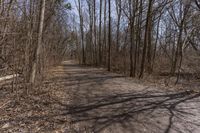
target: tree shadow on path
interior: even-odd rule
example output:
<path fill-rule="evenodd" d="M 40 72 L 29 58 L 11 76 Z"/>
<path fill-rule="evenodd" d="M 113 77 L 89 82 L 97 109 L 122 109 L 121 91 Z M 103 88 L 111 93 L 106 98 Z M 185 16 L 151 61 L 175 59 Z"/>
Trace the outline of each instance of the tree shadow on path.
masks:
<path fill-rule="evenodd" d="M 52 72 L 52 78 L 48 80 L 44 84 L 43 90 L 45 91 L 40 94 L 37 89 L 37 93 L 28 97 L 22 98 L 21 102 L 14 106 L 10 105 L 6 107 L 4 112 L 9 111 L 12 117 L 8 117 L 0 119 L 0 126 L 10 123 L 13 127 L 18 126 L 17 129 L 23 129 L 27 128 L 31 132 L 50 132 L 57 131 L 61 129 L 66 132 L 73 133 L 135 133 L 177 133 L 181 132 L 188 133 L 200 133 L 200 94 L 192 91 L 165 91 L 157 88 L 140 86 L 136 83 L 130 82 L 120 75 L 109 73 L 103 70 L 87 67 L 81 67 L 76 64 L 65 62 L 64 68 L 60 67 Z M 4 132 L 10 130 L 4 129 L 0 131 Z M 18 116 L 14 114 L 18 112 Z M 17 109 L 21 111 L 15 111 Z"/>
<path fill-rule="evenodd" d="M 109 94 L 91 98 L 90 103 L 73 104 L 67 107 L 67 111 L 66 115 L 72 115 L 72 123 L 83 123 L 84 128 L 89 129 L 89 132 L 124 132 L 161 132 L 165 133 L 174 132 L 191 132 L 200 126 L 198 123 L 200 121 L 193 119 L 198 117 L 200 108 L 199 103 L 199 93 L 194 93 L 191 91 L 178 92 L 178 93 L 171 92 L 167 94 L 162 93 L 158 92 L 144 91 L 145 92 L 130 93 L 126 93 L 111 95 Z"/>

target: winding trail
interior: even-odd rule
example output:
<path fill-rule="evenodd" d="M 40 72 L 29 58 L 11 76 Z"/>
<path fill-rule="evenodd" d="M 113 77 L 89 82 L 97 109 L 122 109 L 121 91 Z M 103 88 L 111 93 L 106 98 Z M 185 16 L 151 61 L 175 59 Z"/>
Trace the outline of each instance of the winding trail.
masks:
<path fill-rule="evenodd" d="M 64 61 L 61 65 L 50 69 L 48 77 L 42 86 L 37 90 L 33 91 L 31 95 L 20 100 L 20 102 L 15 103 L 15 96 L 9 102 L 1 107 L 0 122 L 0 132 L 20 132 L 49 133 L 53 132 L 58 133 L 200 133 L 200 93 L 198 93 L 191 91 L 164 89 L 160 87 L 152 85 L 148 85 L 124 76 L 117 74 L 108 72 L 104 69 L 81 66 L 72 61 Z M 7 93 L 0 95 L 0 101 L 4 102 Z"/>
<path fill-rule="evenodd" d="M 65 114 L 70 116 L 71 121 L 77 128 L 77 132 L 86 132 L 118 133 L 141 133 L 145 132 L 150 133 L 177 133 L 182 132 L 187 133 L 200 133 L 200 94 L 187 91 L 182 91 L 178 92 L 166 90 L 153 86 L 148 86 L 137 83 L 130 79 L 117 74 L 107 72 L 103 69 L 79 66 L 71 61 L 64 61 L 62 71 L 55 72 L 54 78 L 60 78 L 59 82 L 64 84 L 67 92 L 70 97 L 70 101 L 67 106 Z M 62 76 L 64 72 L 66 75 Z"/>

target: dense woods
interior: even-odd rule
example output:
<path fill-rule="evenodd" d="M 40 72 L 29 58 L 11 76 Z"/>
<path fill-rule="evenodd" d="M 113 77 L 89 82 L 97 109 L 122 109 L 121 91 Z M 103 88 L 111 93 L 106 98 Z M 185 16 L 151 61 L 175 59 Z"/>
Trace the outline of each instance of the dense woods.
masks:
<path fill-rule="evenodd" d="M 45 0 L 1 0 L 0 3 L 0 61 L 0 73 L 2 77 L 9 74 L 19 74 L 22 79 L 27 83 L 34 83 L 36 78 L 41 79 L 44 72 L 50 66 L 59 62 L 63 59 L 66 51 L 66 42 L 69 41 L 70 28 L 69 28 L 67 19 L 68 17 L 67 11 L 71 8 L 69 3 L 59 0 L 53 0 L 49 1 Z"/>
<path fill-rule="evenodd" d="M 186 74 L 193 74 L 199 77 L 199 70 L 198 66 L 199 62 L 199 30 L 200 2 L 196 0 L 189 1 L 185 0 L 181 1 L 177 0 L 84 0 L 67 1 L 57 0 L 50 1 L 22 0 L 17 1 L 13 0 L 1 0 L 0 5 L 1 20 L 0 24 L 1 28 L 0 35 L 1 39 L 0 43 L 1 75 L 14 74 L 19 74 L 27 82 L 34 83 L 36 78 L 41 78 L 46 68 L 60 61 L 67 56 L 74 59 L 78 59 L 81 64 L 107 67 L 108 71 L 113 71 L 123 73 L 132 77 L 143 78 L 144 75 L 158 75 L 162 74 L 170 76 L 177 76 L 177 82 L 181 75 Z"/>
<path fill-rule="evenodd" d="M 144 75 L 160 75 L 177 76 L 177 82 L 181 75 L 196 75 L 198 78 L 200 69 L 198 67 L 199 61 L 199 24 L 198 26 L 200 11 L 199 7 L 200 3 L 198 0 L 189 1 L 185 0 L 181 1 L 177 0 L 113 0 L 78 0 L 74 2 L 75 7 L 74 12 L 77 11 L 80 21 L 77 20 L 80 25 L 75 25 L 73 30 L 77 37 L 79 45 L 76 50 L 76 56 L 82 64 L 101 66 L 105 66 L 110 71 L 116 71 L 134 77 L 143 78 Z"/>
<path fill-rule="evenodd" d="M 148 132 L 153 133 L 178 133 L 182 132 L 187 133 L 200 133 L 200 66 L 200 0 L 0 0 L 0 132 L 5 133 L 93 133 L 144 133 Z"/>

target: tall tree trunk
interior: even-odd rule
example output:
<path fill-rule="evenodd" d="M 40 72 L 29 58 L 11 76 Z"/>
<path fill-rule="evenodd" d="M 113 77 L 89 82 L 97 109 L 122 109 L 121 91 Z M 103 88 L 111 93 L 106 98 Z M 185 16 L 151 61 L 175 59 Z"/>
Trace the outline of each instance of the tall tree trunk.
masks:
<path fill-rule="evenodd" d="M 153 71 L 155 60 L 157 48 L 158 41 L 159 33 L 160 24 L 162 13 L 161 13 L 158 20 L 157 25 L 157 27 L 156 31 L 157 29 L 156 34 L 156 38 L 153 51 L 153 57 L 152 60 L 153 58 L 152 65 L 152 71 Z"/>
<path fill-rule="evenodd" d="M 140 47 L 142 44 L 141 36 L 142 30 L 142 19 L 143 5 L 143 0 L 140 0 L 139 4 L 138 2 L 139 6 L 139 10 L 138 8 L 139 13 L 138 13 L 137 28 L 137 36 L 136 41 L 137 45 L 136 43 L 137 47 L 136 51 L 137 49 L 136 58 L 136 64 L 138 64 L 138 69 L 137 69 L 139 73 L 140 68 L 139 70 L 140 56 Z"/>
<path fill-rule="evenodd" d="M 111 2 L 112 1 L 108 0 L 108 5 L 109 19 L 108 32 L 108 71 L 112 70 L 111 69 L 111 39 L 112 41 L 111 36 Z"/>
<path fill-rule="evenodd" d="M 121 0 L 117 0 L 115 1 L 116 5 L 117 17 L 117 31 L 116 35 L 117 33 L 116 44 L 116 53 L 120 52 L 119 51 L 119 34 L 120 28 L 121 14 L 122 10 L 121 9 Z"/>
<path fill-rule="evenodd" d="M 180 27 L 179 32 L 177 44 L 175 55 L 174 60 L 172 65 L 171 74 L 174 75 L 176 71 L 177 63 L 179 59 L 179 56 L 181 56 L 180 51 L 181 50 L 182 50 L 181 42 L 182 38 L 182 33 L 183 29 L 181 28 Z"/>
<path fill-rule="evenodd" d="M 134 45 L 135 41 L 135 37 L 133 36 L 135 36 L 134 32 L 135 32 L 134 28 L 135 20 L 135 9 L 134 5 L 135 6 L 132 0 L 129 0 L 129 5 L 130 19 L 130 44 L 131 42 L 130 47 L 130 54 L 129 52 L 130 56 L 130 77 L 134 77 L 135 75 L 135 70 L 133 62 L 133 50 L 135 43 Z"/>
<path fill-rule="evenodd" d="M 102 45 L 101 40 L 102 26 L 102 0 L 100 0 L 100 5 L 99 18 L 99 62 L 100 66 L 102 62 Z"/>
<path fill-rule="evenodd" d="M 78 0 L 78 6 L 79 10 L 78 8 L 79 12 L 80 25 L 81 35 L 81 40 L 82 54 L 82 63 L 85 64 L 86 62 L 85 53 L 84 38 L 84 33 L 83 24 L 83 20 L 82 7 L 81 0 Z"/>
<path fill-rule="evenodd" d="M 34 14 L 33 10 L 34 10 L 33 8 L 34 0 L 30 0 L 29 11 L 30 19 L 30 23 L 28 25 L 29 30 L 28 31 L 28 43 L 26 44 L 25 57 L 24 56 L 25 60 L 25 64 L 26 68 L 25 72 L 26 82 L 29 82 L 30 78 L 31 70 L 31 65 L 30 46 L 34 45 L 33 44 L 33 38 L 32 40 L 33 36 L 33 12 Z"/>
<path fill-rule="evenodd" d="M 139 23 L 140 14 L 139 11 L 140 11 L 139 8 L 139 0 L 136 0 L 136 4 L 135 7 L 136 7 L 135 11 L 137 15 L 137 18 L 135 15 L 136 19 L 135 17 L 136 21 L 135 19 L 136 23 L 135 21 L 137 27 L 134 29 L 136 30 L 135 33 L 135 41 L 134 56 L 134 78 L 136 76 L 137 68 L 137 60 L 138 62 L 137 56 L 139 52 L 138 51 L 139 39 L 140 39 L 139 35 L 140 37 L 139 32 L 140 29 L 138 29 L 139 27 L 138 23 Z"/>
<path fill-rule="evenodd" d="M 90 48 L 90 53 L 91 57 L 90 60 L 91 58 L 90 63 L 92 63 L 94 59 L 93 41 L 93 15 L 92 6 L 91 2 L 93 2 L 91 0 L 87 0 L 87 2 L 89 10 L 89 41 L 88 41 Z"/>
<path fill-rule="evenodd" d="M 177 42 L 177 46 L 175 55 L 174 60 L 172 65 L 171 74 L 173 75 L 175 74 L 178 61 L 179 61 L 179 68 L 181 67 L 182 59 L 182 43 L 183 31 L 185 22 L 188 12 L 190 8 L 191 1 L 187 2 L 189 3 L 183 4 L 182 1 L 180 1 L 180 6 L 179 13 L 180 23 L 177 22 L 177 25 L 179 29 L 178 39 Z M 180 72 L 181 71 L 178 71 L 178 76 Z M 178 83 L 178 80 L 177 81 Z"/>
<path fill-rule="evenodd" d="M 33 62 L 31 75 L 30 80 L 31 83 L 35 83 L 36 74 L 38 65 L 40 60 L 40 56 L 42 48 L 42 38 L 43 30 L 44 20 L 45 10 L 45 6 L 46 0 L 41 0 L 40 17 L 39 27 L 38 38 L 36 50 L 34 55 L 34 59 Z"/>
<path fill-rule="evenodd" d="M 107 57 L 107 31 L 106 27 L 107 23 L 107 2 L 108 1 L 104 0 L 104 32 L 103 43 L 104 47 L 102 53 L 104 56 L 104 62 L 106 65 Z M 106 51 L 105 53 L 103 52 Z"/>
<path fill-rule="evenodd" d="M 144 73 L 144 69 L 146 56 L 146 50 L 148 45 L 148 41 L 149 39 L 147 38 L 152 37 L 148 35 L 152 35 L 148 33 L 152 31 L 148 31 L 151 29 L 151 21 L 150 23 L 151 19 L 151 15 L 152 11 L 153 0 L 149 0 L 148 9 L 146 19 L 145 35 L 144 42 L 143 51 L 141 65 L 141 69 L 140 73 L 139 78 L 142 78 Z"/>
<path fill-rule="evenodd" d="M 152 12 L 149 16 L 149 20 L 148 33 L 148 39 L 147 43 L 148 41 L 147 46 L 148 44 L 147 49 L 147 70 L 148 74 L 151 74 L 152 72 L 152 42 L 151 44 L 152 40 Z"/>
<path fill-rule="evenodd" d="M 97 67 L 98 62 L 98 58 L 97 47 L 97 36 L 96 23 L 96 0 L 93 0 L 93 18 L 94 22 L 93 20 L 94 24 L 93 25 L 94 29 L 93 27 L 94 31 L 94 48 L 95 58 L 94 62 Z"/>

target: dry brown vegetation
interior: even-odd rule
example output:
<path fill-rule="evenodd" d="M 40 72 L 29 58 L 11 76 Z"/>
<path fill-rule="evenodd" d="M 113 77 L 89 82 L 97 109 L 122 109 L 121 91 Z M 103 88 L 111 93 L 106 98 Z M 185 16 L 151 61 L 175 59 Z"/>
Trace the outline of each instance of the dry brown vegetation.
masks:
<path fill-rule="evenodd" d="M 168 0 L 152 0 L 148 1 L 142 0 L 137 0 L 123 1 L 125 0 L 102 1 L 94 0 L 96 1 L 87 0 L 83 1 L 77 0 L 78 4 L 77 8 L 81 22 L 80 20 L 79 30 L 83 27 L 84 31 L 78 33 L 80 45 L 77 52 L 80 63 L 98 66 L 104 66 L 113 71 L 123 73 L 132 77 L 141 78 L 148 76 L 162 75 L 166 77 L 163 78 L 176 77 L 173 83 L 177 83 L 184 79 L 199 79 L 199 71 L 198 67 L 199 61 L 199 50 L 198 46 L 199 34 L 199 1 L 197 0 L 188 1 Z M 109 2 L 111 2 L 111 11 Z"/>
<path fill-rule="evenodd" d="M 91 133 L 95 132 L 110 133 L 128 133 L 137 132 L 135 133 L 151 132 L 155 133 L 160 132 L 166 133 L 173 132 L 200 132 L 199 119 L 199 108 L 200 94 L 194 91 L 185 89 L 179 90 L 174 87 L 169 88 L 164 86 L 146 83 L 128 78 L 122 75 L 108 72 L 104 69 L 88 67 L 83 67 L 72 61 L 64 61 L 61 66 L 52 67 L 49 71 L 48 76 L 43 83 L 30 90 L 27 96 L 22 86 L 18 86 L 18 94 L 14 93 L 7 83 L 1 88 L 0 101 L 0 132 L 14 132 L 18 133 L 22 132 L 47 133 L 51 132 L 72 133 Z"/>
<path fill-rule="evenodd" d="M 180 132 L 199 132 L 199 97 L 200 75 L 200 49 L 199 45 L 200 39 L 200 4 L 199 0 L 0 0 L 0 132 L 92 132 L 118 133 L 125 132 Z"/>

